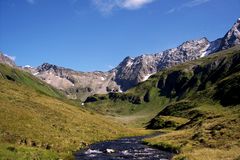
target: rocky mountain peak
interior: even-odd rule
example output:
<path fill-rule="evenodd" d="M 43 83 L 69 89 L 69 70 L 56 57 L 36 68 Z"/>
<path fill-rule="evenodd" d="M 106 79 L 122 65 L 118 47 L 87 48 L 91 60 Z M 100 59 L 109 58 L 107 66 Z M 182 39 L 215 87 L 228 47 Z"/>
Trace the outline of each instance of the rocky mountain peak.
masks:
<path fill-rule="evenodd" d="M 95 94 L 100 94 L 110 92 L 115 92 L 126 91 L 130 88 L 136 85 L 140 82 L 147 80 L 151 75 L 166 68 L 168 68 L 178 64 L 197 59 L 227 48 L 240 44 L 240 18 L 237 21 L 224 37 L 211 42 L 205 37 L 199 39 L 186 41 L 177 47 L 163 51 L 158 53 L 150 54 L 144 54 L 133 58 L 128 56 L 115 68 L 107 72 L 80 72 L 47 63 L 45 63 L 40 66 L 35 70 L 30 70 L 34 75 L 52 85 L 57 88 L 65 91 L 69 97 L 75 98 L 84 97 Z"/>
<path fill-rule="evenodd" d="M 2 53 L 0 53 L 0 63 L 6 64 L 12 67 L 15 67 L 16 66 L 15 61 L 8 56 Z"/>
<path fill-rule="evenodd" d="M 131 67 L 131 66 L 133 63 L 133 58 L 132 58 L 128 56 L 129 57 L 124 58 L 124 60 L 118 65 L 117 69 L 119 69 L 119 68 L 124 66 L 127 67 Z"/>
<path fill-rule="evenodd" d="M 237 21 L 233 26 L 225 35 L 222 39 L 221 44 L 219 50 L 222 50 L 230 48 L 236 45 L 239 45 L 240 43 L 240 19 L 239 17 Z"/>
<path fill-rule="evenodd" d="M 178 47 L 176 48 L 183 51 L 185 51 L 183 50 L 187 51 L 192 48 L 195 47 L 193 48 L 198 47 L 204 47 L 208 45 L 209 45 L 210 42 L 209 42 L 207 38 L 203 37 L 204 38 L 199 38 L 201 39 L 187 41 L 182 44 Z"/>
<path fill-rule="evenodd" d="M 52 68 L 52 70 L 56 70 L 58 67 L 58 66 L 52 64 L 46 63 L 44 63 L 38 67 L 37 68 L 37 69 L 39 72 L 51 70 Z"/>
<path fill-rule="evenodd" d="M 191 60 L 194 60 L 202 56 L 210 46 L 210 43 L 207 38 L 204 37 L 199 39 L 195 40 L 186 41 L 176 48 L 170 49 L 159 53 L 151 54 L 144 54 L 134 58 L 128 57 L 127 57 L 115 68 L 116 72 L 115 80 L 118 85 L 122 87 L 120 88 L 124 91 L 125 91 L 138 83 L 146 80 L 153 74 L 161 70 L 162 69 L 181 63 Z"/>

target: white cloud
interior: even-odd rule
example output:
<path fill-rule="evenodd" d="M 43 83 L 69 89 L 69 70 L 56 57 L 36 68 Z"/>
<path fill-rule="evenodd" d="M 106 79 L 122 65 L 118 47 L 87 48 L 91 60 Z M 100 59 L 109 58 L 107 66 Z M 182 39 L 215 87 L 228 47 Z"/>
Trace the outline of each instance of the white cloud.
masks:
<path fill-rule="evenodd" d="M 206 3 L 210 1 L 211 0 L 193 0 L 189 2 L 184 4 L 185 7 L 193 7 Z"/>
<path fill-rule="evenodd" d="M 147 4 L 152 2 L 156 0 L 92 0 L 93 3 L 97 8 L 99 10 L 103 13 L 105 14 L 112 13 L 110 12 L 114 9 L 122 9 L 133 10 L 138 9 L 142 7 Z"/>
<path fill-rule="evenodd" d="M 6 54 L 3 55 L 5 56 L 12 60 L 13 61 L 17 60 L 16 59 L 16 57 L 14 56 L 10 56 Z"/>
<path fill-rule="evenodd" d="M 123 8 L 130 9 L 136 9 L 140 8 L 145 5 L 149 3 L 153 2 L 153 0 L 125 0 L 124 2 L 123 0 L 122 6 Z"/>
<path fill-rule="evenodd" d="M 166 14 L 170 14 L 176 11 L 178 11 L 185 8 L 190 8 L 198 6 L 211 1 L 212 0 L 192 0 L 190 1 L 189 1 L 183 4 L 178 7 L 173 8 L 166 12 Z"/>
<path fill-rule="evenodd" d="M 28 2 L 30 4 L 35 4 L 36 0 L 26 0 L 26 2 Z"/>
<path fill-rule="evenodd" d="M 169 10 L 166 12 L 166 14 L 170 14 L 176 11 L 176 8 L 173 8 Z"/>

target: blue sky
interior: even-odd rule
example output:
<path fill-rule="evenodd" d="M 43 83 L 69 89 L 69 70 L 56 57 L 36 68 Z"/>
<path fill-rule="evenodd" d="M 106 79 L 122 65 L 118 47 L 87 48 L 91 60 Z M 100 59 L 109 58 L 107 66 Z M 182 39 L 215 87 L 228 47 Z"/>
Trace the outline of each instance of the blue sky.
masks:
<path fill-rule="evenodd" d="M 161 52 L 166 49 L 176 47 L 186 40 L 195 39 L 206 37 L 210 40 L 214 40 L 224 35 L 230 28 L 240 15 L 240 0 L 0 0 L 0 50 L 6 54 L 15 57 L 17 65 L 26 65 L 37 66 L 45 62 L 51 63 L 81 71 L 92 71 L 97 70 L 106 71 L 119 64 L 122 59 L 127 56 L 135 57 L 141 54 Z"/>

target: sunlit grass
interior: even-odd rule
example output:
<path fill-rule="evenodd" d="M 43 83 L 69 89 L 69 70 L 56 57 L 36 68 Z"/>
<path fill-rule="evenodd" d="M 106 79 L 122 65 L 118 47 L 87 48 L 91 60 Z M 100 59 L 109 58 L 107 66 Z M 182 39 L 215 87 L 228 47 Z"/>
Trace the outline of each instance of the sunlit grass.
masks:
<path fill-rule="evenodd" d="M 169 146 L 169 151 L 172 148 L 179 148 L 179 153 L 173 159 L 180 159 L 184 157 L 195 160 L 200 160 L 225 159 L 237 159 L 240 155 L 239 151 L 240 149 L 240 134 L 240 112 L 238 106 L 230 108 L 224 108 L 219 105 L 215 104 L 214 106 L 208 105 L 204 103 L 195 109 L 198 110 L 205 114 L 205 119 L 200 125 L 192 127 L 188 129 L 174 130 L 166 132 L 163 135 L 143 140 L 149 144 L 161 148 L 167 145 Z"/>
<path fill-rule="evenodd" d="M 99 141 L 110 139 L 115 139 L 124 136 L 130 136 L 142 134 L 146 134 L 146 132 L 125 128 L 122 124 L 115 122 L 109 116 L 108 118 L 86 110 L 69 102 L 65 99 L 62 99 L 40 92 L 35 88 L 26 84 L 20 80 L 8 80 L 4 77 L 0 77 L 0 139 L 0 159 L 26 159 L 29 155 L 30 159 L 49 159 L 48 157 L 65 157 L 71 157 L 74 151 L 84 147 L 89 144 Z M 21 76 L 25 77 L 26 73 L 17 70 L 13 72 L 18 72 L 18 77 Z M 43 92 L 48 91 L 48 85 L 42 87 Z M 33 78 L 32 83 L 41 83 L 38 81 Z M 0 72 L 2 76 L 4 73 Z"/>

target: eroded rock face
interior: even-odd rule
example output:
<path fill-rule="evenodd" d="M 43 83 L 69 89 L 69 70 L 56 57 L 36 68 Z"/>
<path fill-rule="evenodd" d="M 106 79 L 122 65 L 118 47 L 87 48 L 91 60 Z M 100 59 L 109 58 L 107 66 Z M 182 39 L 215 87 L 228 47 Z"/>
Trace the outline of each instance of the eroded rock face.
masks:
<path fill-rule="evenodd" d="M 66 94 L 71 98 L 77 98 L 84 99 L 90 95 L 95 94 L 100 94 L 107 93 L 107 89 L 110 93 L 110 91 L 114 90 L 118 91 L 118 87 L 112 79 L 114 76 L 114 72 L 102 72 L 98 71 L 94 72 L 80 72 L 50 64 L 46 63 L 45 63 L 30 72 L 42 80 L 61 90 L 65 91 Z"/>
<path fill-rule="evenodd" d="M 6 64 L 12 67 L 16 67 L 16 65 L 13 59 L 12 59 L 8 56 L 1 53 L 0 54 L 0 63 L 5 64 Z"/>
<path fill-rule="evenodd" d="M 197 40 L 193 40 L 187 41 L 182 44 L 176 48 L 170 49 L 159 53 L 146 55 L 142 55 L 135 58 L 128 57 L 123 60 L 115 69 L 116 74 L 115 81 L 121 88 L 124 91 L 134 86 L 140 82 L 147 80 L 151 75 L 162 70 L 163 69 L 171 67 L 175 65 L 207 56 L 214 53 L 240 44 L 240 18 L 237 21 L 224 37 L 211 42 L 205 37 Z"/>
<path fill-rule="evenodd" d="M 226 34 L 222 39 L 221 44 L 219 48 L 219 50 L 222 50 L 230 48 L 236 45 L 239 45 L 240 43 L 240 17 L 235 24 L 233 26 Z"/>
<path fill-rule="evenodd" d="M 176 48 L 170 49 L 159 53 L 146 55 L 142 55 L 138 57 L 134 58 L 126 57 L 115 69 L 116 75 L 115 79 L 116 83 L 120 85 L 122 90 L 125 91 L 138 83 L 146 80 L 153 74 L 163 69 L 188 61 L 194 60 L 207 55 L 207 51 L 211 45 L 211 44 L 206 38 L 202 38 L 198 40 L 193 40 L 184 42 L 184 43 Z"/>

